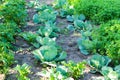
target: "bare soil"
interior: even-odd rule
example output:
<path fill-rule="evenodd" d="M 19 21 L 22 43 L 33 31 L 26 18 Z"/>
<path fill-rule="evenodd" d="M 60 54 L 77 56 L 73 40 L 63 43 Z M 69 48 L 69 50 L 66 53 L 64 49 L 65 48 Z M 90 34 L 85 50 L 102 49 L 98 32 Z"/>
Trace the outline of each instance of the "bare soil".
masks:
<path fill-rule="evenodd" d="M 40 77 L 38 73 L 41 71 L 42 67 L 40 64 L 36 63 L 36 60 L 35 60 L 31 50 L 31 45 L 30 45 L 23 39 L 19 37 L 17 37 L 16 40 L 16 44 L 15 44 L 18 49 L 15 53 L 15 60 L 18 62 L 11 66 L 13 69 L 17 64 L 21 65 L 25 63 L 29 65 L 30 67 L 31 65 L 31 72 L 32 72 L 29 76 L 30 80 L 40 80 Z M 86 56 L 80 53 L 80 49 L 79 51 L 77 44 L 77 39 L 80 38 L 80 34 L 76 32 L 68 32 L 65 34 L 66 33 L 62 34 L 64 33 L 59 34 L 59 36 L 56 41 L 63 49 L 63 50 L 67 52 L 67 59 L 65 60 L 69 61 L 67 60 L 72 60 L 76 62 L 80 62 L 84 60 L 86 60 L 91 56 Z M 32 18 L 35 13 L 35 10 L 33 9 L 28 9 L 28 17 L 29 19 L 27 23 L 27 24 L 28 25 L 23 28 L 22 29 L 23 33 L 25 31 L 30 31 L 34 33 L 34 32 L 38 30 L 38 26 L 40 25 L 37 25 L 32 22 Z M 90 67 L 89 69 L 88 65 L 85 71 L 84 78 L 78 80 L 104 80 L 102 76 L 99 74 L 91 74 L 90 71 Z M 57 26 L 62 29 L 64 30 L 66 28 L 68 24 L 72 24 L 68 22 L 67 23 L 66 19 L 57 18 L 56 23 L 57 21 Z M 14 70 L 12 69 L 8 72 L 10 73 L 6 76 L 6 80 L 17 80 L 15 76 L 17 72 Z M 52 4 L 50 3 L 54 1 L 55 0 L 45 0 L 45 1 L 47 5 L 48 4 Z M 25 0 L 28 2 L 31 0 Z M 40 0 L 40 1 L 44 1 L 44 0 Z M 1 74 L 0 76 L 2 76 Z"/>

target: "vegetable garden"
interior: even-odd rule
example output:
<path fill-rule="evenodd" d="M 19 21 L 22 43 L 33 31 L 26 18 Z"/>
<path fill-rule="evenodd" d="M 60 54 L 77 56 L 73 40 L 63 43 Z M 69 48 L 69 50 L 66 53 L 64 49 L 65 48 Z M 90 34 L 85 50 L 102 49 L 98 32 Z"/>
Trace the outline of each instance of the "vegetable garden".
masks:
<path fill-rule="evenodd" d="M 89 0 L 91 1 L 85 0 L 0 0 L 0 80 L 120 80 L 120 18 L 120 0 Z"/>

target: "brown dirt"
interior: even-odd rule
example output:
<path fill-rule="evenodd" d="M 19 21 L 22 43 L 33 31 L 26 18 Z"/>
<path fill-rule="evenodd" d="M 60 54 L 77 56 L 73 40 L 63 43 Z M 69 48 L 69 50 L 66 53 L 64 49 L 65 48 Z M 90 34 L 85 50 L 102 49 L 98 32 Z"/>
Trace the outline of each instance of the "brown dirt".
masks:
<path fill-rule="evenodd" d="M 41 65 L 36 63 L 36 60 L 35 60 L 31 51 L 32 50 L 29 50 L 31 45 L 29 45 L 26 41 L 25 42 L 22 38 L 18 37 L 16 39 L 16 45 L 18 49 L 19 47 L 18 51 L 15 52 L 15 60 L 18 62 L 12 66 L 12 68 L 16 66 L 17 64 L 21 65 L 25 63 L 29 65 L 30 67 L 31 65 L 31 72 L 32 72 L 29 76 L 30 80 L 40 80 L 40 77 L 38 73 L 41 71 L 42 67 Z M 72 60 L 76 62 L 80 62 L 84 60 L 88 59 L 89 56 L 86 56 L 80 53 L 79 48 L 78 50 L 77 42 L 76 42 L 79 37 L 80 39 L 80 34 L 76 32 L 69 32 L 65 34 L 59 34 L 59 36 L 56 41 L 57 41 L 57 42 L 63 49 L 64 50 L 67 52 L 67 56 L 68 55 L 66 60 L 69 61 L 67 60 Z M 26 25 L 22 30 L 23 32 L 25 31 L 29 31 L 34 32 L 38 30 L 38 26 L 40 25 L 35 25 L 32 21 L 32 16 L 34 15 L 35 11 L 34 9 L 28 9 L 28 15 L 29 19 L 27 23 L 27 27 Z M 104 80 L 102 76 L 98 74 L 91 74 L 90 71 L 89 73 L 90 69 L 88 66 L 85 71 L 84 78 L 80 79 L 81 80 Z M 57 26 L 64 30 L 67 26 L 67 25 L 72 23 L 67 22 L 66 19 L 57 18 Z M 9 73 L 6 79 L 7 80 L 17 80 L 15 76 L 16 73 L 17 72 L 12 69 L 9 72 Z M 55 0 L 45 0 L 46 3 L 49 4 Z M 28 3 L 31 0 L 27 0 Z"/>

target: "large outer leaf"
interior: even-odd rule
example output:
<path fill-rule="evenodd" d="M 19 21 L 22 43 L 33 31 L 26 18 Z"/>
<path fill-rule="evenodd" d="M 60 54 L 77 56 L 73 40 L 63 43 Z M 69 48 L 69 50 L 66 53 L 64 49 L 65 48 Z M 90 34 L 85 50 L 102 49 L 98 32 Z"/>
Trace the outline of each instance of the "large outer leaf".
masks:
<path fill-rule="evenodd" d="M 44 59 L 43 55 L 42 54 L 38 48 L 37 50 L 36 50 L 32 52 L 37 60 L 43 61 Z"/>
<path fill-rule="evenodd" d="M 37 14 L 36 13 L 33 17 L 33 22 L 35 23 L 39 23 L 40 22 L 39 19 L 39 15 Z"/>
<path fill-rule="evenodd" d="M 73 17 L 69 15 L 65 18 L 67 18 L 67 21 L 72 22 L 74 21 Z"/>
<path fill-rule="evenodd" d="M 116 71 L 112 71 L 114 70 L 110 67 L 108 67 L 104 66 L 102 69 L 101 74 L 102 72 L 102 74 L 105 78 L 105 80 L 118 80 L 118 75 Z"/>
<path fill-rule="evenodd" d="M 44 27 L 43 29 L 43 27 L 38 30 L 38 33 L 42 36 L 49 37 L 53 31 L 53 28 L 48 26 Z"/>
<path fill-rule="evenodd" d="M 65 76 L 69 75 L 68 74 L 67 71 L 68 73 L 68 69 L 64 66 L 57 66 L 56 70 L 58 71 Z"/>
<path fill-rule="evenodd" d="M 78 42 L 77 40 L 79 48 L 82 54 L 87 55 L 89 54 L 87 50 L 83 44 L 83 39 L 78 39 Z M 89 45 L 88 43 L 87 45 Z"/>
<path fill-rule="evenodd" d="M 47 37 L 51 34 L 53 30 L 52 27 L 45 27 L 43 31 L 44 35 Z"/>
<path fill-rule="evenodd" d="M 98 70 L 99 72 L 103 66 L 107 66 L 111 61 L 111 59 L 110 59 L 106 56 L 102 56 L 98 54 L 95 55 L 94 54 L 88 62 L 89 65 L 94 68 Z"/>
<path fill-rule="evenodd" d="M 74 22 L 74 26 L 78 29 L 82 30 L 86 28 L 84 27 L 86 27 L 84 22 L 80 20 L 75 20 Z"/>
<path fill-rule="evenodd" d="M 38 35 L 37 40 L 41 45 L 50 45 L 51 47 L 51 45 L 55 46 L 56 44 L 55 40 L 54 39 L 54 38 L 45 37 L 43 38 L 39 36 Z"/>
<path fill-rule="evenodd" d="M 43 51 L 44 60 L 47 61 L 53 61 L 54 59 L 57 55 L 57 48 L 54 46 L 42 46 L 40 50 Z"/>
<path fill-rule="evenodd" d="M 55 61 L 59 61 L 63 60 L 67 57 L 67 53 L 63 51 L 64 52 L 59 53 L 59 55 L 60 56 L 56 57 Z"/>
<path fill-rule="evenodd" d="M 120 65 L 117 66 L 113 69 L 118 73 L 119 77 L 120 80 Z"/>

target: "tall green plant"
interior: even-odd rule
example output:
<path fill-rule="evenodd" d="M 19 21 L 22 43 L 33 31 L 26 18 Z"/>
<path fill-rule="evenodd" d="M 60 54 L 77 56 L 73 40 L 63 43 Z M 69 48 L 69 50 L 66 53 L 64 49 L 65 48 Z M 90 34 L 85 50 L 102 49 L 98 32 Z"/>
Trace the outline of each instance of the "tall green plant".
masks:
<path fill-rule="evenodd" d="M 6 21 L 4 22 L 13 21 L 19 25 L 24 24 L 25 24 L 25 22 L 27 18 L 27 12 L 25 8 L 26 5 L 25 2 L 26 4 L 25 0 L 5 0 L 0 6 L 0 17 L 4 19 L 2 20 Z"/>
<path fill-rule="evenodd" d="M 80 14 L 84 14 L 87 18 L 92 20 L 93 21 L 97 23 L 107 22 L 109 20 L 116 19 L 114 18 L 119 18 L 120 16 L 120 7 L 119 9 L 120 5 L 120 0 L 88 0 L 90 1 L 86 0 L 74 0 L 73 4 L 75 11 L 75 13 Z"/>

